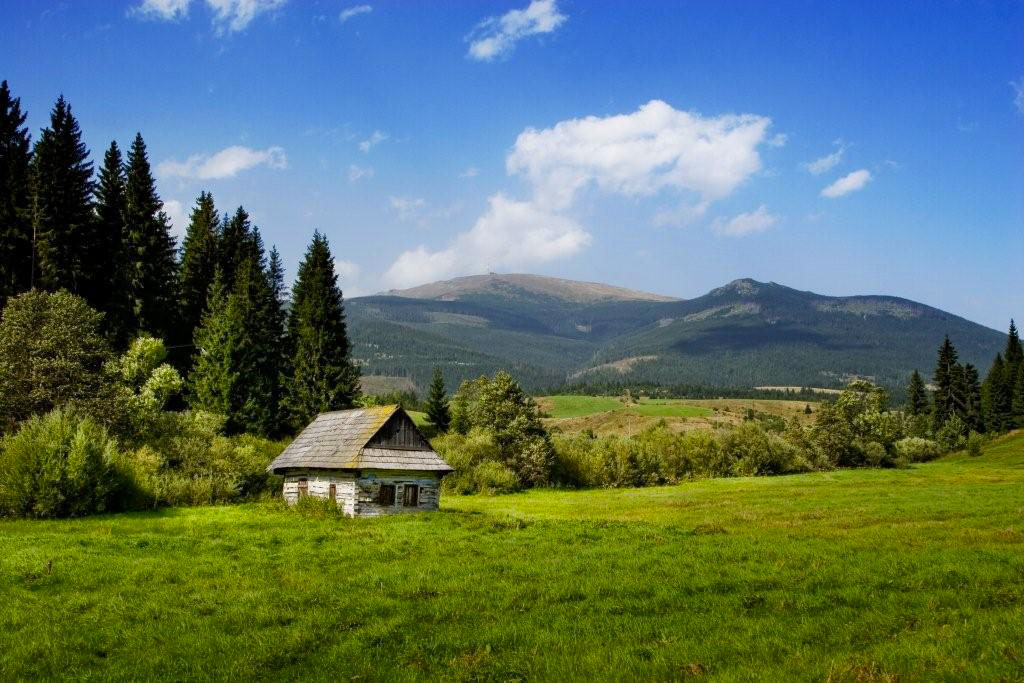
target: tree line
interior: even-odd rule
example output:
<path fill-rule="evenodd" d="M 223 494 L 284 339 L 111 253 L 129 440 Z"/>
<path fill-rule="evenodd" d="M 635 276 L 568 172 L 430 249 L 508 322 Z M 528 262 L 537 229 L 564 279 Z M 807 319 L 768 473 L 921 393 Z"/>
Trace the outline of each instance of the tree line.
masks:
<path fill-rule="evenodd" d="M 0 305 L 29 291 L 70 292 L 102 314 L 101 332 L 115 351 L 125 351 L 136 337 L 151 335 L 182 351 L 171 357 L 186 381 L 185 398 L 191 407 L 225 415 L 228 432 L 276 436 L 301 428 L 320 411 L 352 407 L 358 396 L 359 369 L 352 359 L 343 300 L 327 238 L 316 231 L 300 265 L 290 296 L 285 287 L 282 263 L 275 247 L 267 253 L 260 233 L 243 207 L 220 214 L 210 193 L 202 191 L 195 203 L 180 249 L 159 195 L 142 134 L 136 134 L 125 156 L 116 141 L 111 142 L 96 173 L 71 106 L 61 95 L 51 110 L 49 124 L 33 143 L 20 102 L 4 80 L 0 85 Z"/>

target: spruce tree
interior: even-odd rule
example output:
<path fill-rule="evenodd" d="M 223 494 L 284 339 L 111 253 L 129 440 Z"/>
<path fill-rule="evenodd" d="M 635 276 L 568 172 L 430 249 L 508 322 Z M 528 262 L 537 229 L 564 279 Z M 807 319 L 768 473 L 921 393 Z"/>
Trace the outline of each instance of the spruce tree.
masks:
<path fill-rule="evenodd" d="M 964 418 L 969 428 L 979 433 L 985 431 L 985 424 L 981 385 L 977 368 L 971 364 L 963 366 L 964 390 Z"/>
<path fill-rule="evenodd" d="M 1017 328 L 1013 319 L 1011 319 L 1008 334 L 1007 343 L 1004 355 L 1004 362 L 1015 371 L 1016 367 L 1024 362 L 1024 347 L 1021 342 Z"/>
<path fill-rule="evenodd" d="M 7 299 L 30 288 L 32 260 L 32 228 L 30 170 L 31 162 L 30 135 L 25 124 L 26 114 L 21 111 L 20 98 L 13 98 L 5 79 L 0 85 L 0 310 Z"/>
<path fill-rule="evenodd" d="M 957 392 L 961 389 L 962 374 L 959 368 L 957 352 L 947 335 L 939 350 L 937 362 L 933 377 L 934 393 L 933 414 L 934 425 L 937 430 L 957 411 Z"/>
<path fill-rule="evenodd" d="M 292 352 L 291 373 L 285 392 L 285 404 L 291 426 L 297 429 L 305 426 L 313 417 L 322 412 L 353 407 L 359 391 L 359 370 L 352 360 L 344 313 L 342 293 L 338 286 L 332 257 L 326 237 L 316 232 L 299 268 L 296 282 L 293 288 L 288 330 Z"/>
<path fill-rule="evenodd" d="M 89 151 L 81 139 L 81 130 L 66 100 L 60 96 L 51 112 L 50 126 L 44 129 L 34 148 L 31 172 L 33 203 L 33 225 L 35 237 L 35 257 L 30 278 L 34 284 L 51 290 L 64 289 L 80 295 L 94 277 L 86 257 L 95 236 L 94 231 L 95 222 L 92 207 L 92 163 L 88 161 Z"/>
<path fill-rule="evenodd" d="M 1007 368 L 1001 353 L 997 354 L 987 375 L 983 388 L 983 411 L 987 420 L 986 425 L 989 431 L 999 432 L 1009 428 L 1012 412 L 1012 385 L 1007 374 Z"/>
<path fill-rule="evenodd" d="M 157 193 L 143 138 L 137 133 L 128 155 L 126 173 L 126 237 L 130 258 L 129 265 L 132 281 L 131 292 L 135 317 L 138 328 L 162 338 L 180 341 L 176 326 L 177 280 L 176 245 L 170 230 L 169 220 L 162 210 L 162 203 Z"/>
<path fill-rule="evenodd" d="M 430 423 L 441 433 L 447 432 L 451 422 L 451 416 L 449 402 L 445 390 L 445 384 L 441 369 L 435 366 L 429 392 L 427 407 L 427 416 Z"/>
<path fill-rule="evenodd" d="M 90 283 L 89 301 L 94 307 L 105 313 L 104 328 L 117 347 L 124 348 L 136 330 L 131 294 L 131 274 L 128 267 L 129 259 L 125 238 L 126 198 L 126 181 L 121 153 L 115 141 L 110 143 L 101 167 L 95 193 L 96 229 L 96 241 L 90 250 L 90 257 L 97 266 L 96 271 L 103 274 L 103 278 Z"/>
<path fill-rule="evenodd" d="M 233 286 L 236 275 L 240 265 L 253 250 L 253 241 L 252 228 L 249 216 L 241 205 L 230 218 L 225 213 L 219 237 L 218 263 L 225 282 L 229 287 Z"/>
<path fill-rule="evenodd" d="M 928 409 L 929 401 L 926 387 L 919 372 L 915 369 L 911 376 L 908 388 L 907 413 L 913 416 L 918 416 L 926 413 Z"/>
<path fill-rule="evenodd" d="M 229 309 L 229 295 L 218 272 L 211 289 L 207 309 L 203 316 L 201 325 L 195 331 L 195 345 L 198 350 L 194 364 L 189 374 L 189 403 L 192 408 L 229 416 L 237 402 L 235 398 L 240 378 L 235 360 L 236 345 L 241 335 L 238 326 Z"/>
<path fill-rule="evenodd" d="M 1010 406 L 1011 404 L 1011 414 L 1008 422 L 1010 427 L 1017 428 L 1024 428 L 1024 362 L 1018 364 L 1016 375 L 1012 384 Z"/>
<path fill-rule="evenodd" d="M 191 335 L 200 324 L 207 307 L 211 288 L 216 274 L 218 261 L 218 217 L 211 193 L 201 192 L 191 213 L 190 221 L 183 241 L 178 292 L 181 327 Z"/>

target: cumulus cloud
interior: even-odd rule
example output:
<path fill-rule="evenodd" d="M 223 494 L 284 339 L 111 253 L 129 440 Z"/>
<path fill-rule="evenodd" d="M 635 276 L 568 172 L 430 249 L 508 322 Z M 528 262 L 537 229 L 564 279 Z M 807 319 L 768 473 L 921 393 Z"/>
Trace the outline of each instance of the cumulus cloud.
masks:
<path fill-rule="evenodd" d="M 1023 77 L 1017 81 L 1012 81 L 1009 83 L 1014 92 L 1014 98 L 1013 102 L 1018 112 L 1024 115 L 1024 77 Z"/>
<path fill-rule="evenodd" d="M 714 222 L 713 227 L 718 234 L 731 237 L 739 237 L 764 231 L 776 224 L 779 220 L 779 216 L 769 213 L 766 205 L 761 204 L 754 212 L 741 213 L 729 219 L 719 218 Z"/>
<path fill-rule="evenodd" d="M 657 224 L 678 224 L 702 216 L 714 201 L 724 198 L 762 167 L 757 147 L 765 142 L 771 120 L 762 116 L 729 114 L 712 118 L 677 110 L 655 99 L 629 114 L 566 120 L 544 130 L 529 128 L 519 135 L 505 162 L 508 174 L 526 179 L 533 193 L 528 201 L 513 200 L 500 193 L 490 197 L 487 210 L 470 230 L 457 236 L 449 247 L 434 252 L 423 246 L 403 253 L 384 277 L 393 286 L 406 286 L 462 272 L 502 268 L 521 268 L 573 255 L 590 244 L 591 236 L 569 214 L 580 195 L 588 188 L 629 198 L 649 197 L 664 192 L 682 196 L 683 208 L 661 213 L 654 219 Z"/>
<path fill-rule="evenodd" d="M 469 231 L 459 235 L 448 248 L 438 251 L 432 251 L 423 246 L 403 253 L 384 275 L 384 281 L 393 287 L 407 287 L 429 281 L 450 277 L 466 271 L 481 272 L 489 270 L 528 268 L 543 263 L 573 255 L 590 244 L 590 235 L 572 219 L 565 216 L 547 212 L 532 203 L 510 199 L 499 193 L 489 199 L 488 208 Z"/>
<path fill-rule="evenodd" d="M 566 20 L 566 16 L 558 11 L 555 0 L 533 0 L 525 9 L 512 10 L 499 17 L 489 17 L 477 25 L 467 38 L 470 44 L 467 56 L 478 61 L 491 61 L 499 57 L 510 54 L 518 41 L 528 36 L 553 32 Z"/>
<path fill-rule="evenodd" d="M 347 8 L 341 11 L 339 15 L 339 22 L 344 23 L 355 17 L 372 12 L 372 6 L 367 4 L 362 4 Z"/>
<path fill-rule="evenodd" d="M 372 178 L 375 174 L 375 170 L 371 167 L 361 167 L 351 163 L 348 170 L 348 179 L 351 184 L 363 178 Z"/>
<path fill-rule="evenodd" d="M 202 0 L 213 13 L 213 23 L 217 32 L 221 34 L 244 30 L 258 15 L 281 8 L 288 0 Z M 174 21 L 186 17 L 193 0 L 144 0 L 132 10 L 141 16 L 168 21 Z"/>
<path fill-rule="evenodd" d="M 837 198 L 862 189 L 872 178 L 871 173 L 866 169 L 860 169 L 842 177 L 823 189 L 820 193 L 822 197 L 831 198 Z"/>
<path fill-rule="evenodd" d="M 363 153 L 367 153 L 375 146 L 389 139 L 389 135 L 385 132 L 376 129 L 368 138 L 359 143 L 359 148 Z"/>
<path fill-rule="evenodd" d="M 261 150 L 240 146 L 231 146 L 212 155 L 202 154 L 191 155 L 184 163 L 172 159 L 161 162 L 157 167 L 157 175 L 161 177 L 177 177 L 185 179 L 220 179 L 232 177 L 243 171 L 259 166 L 277 169 L 287 168 L 287 159 L 283 148 L 276 146 Z"/>
<path fill-rule="evenodd" d="M 163 202 L 163 210 L 170 221 L 172 229 L 172 234 L 180 240 L 185 234 L 189 221 L 181 201 L 171 199 Z"/>
<path fill-rule="evenodd" d="M 813 175 L 819 175 L 831 169 L 840 163 L 848 146 L 839 139 L 834 144 L 839 148 L 834 152 L 810 162 L 803 164 L 804 168 Z"/>

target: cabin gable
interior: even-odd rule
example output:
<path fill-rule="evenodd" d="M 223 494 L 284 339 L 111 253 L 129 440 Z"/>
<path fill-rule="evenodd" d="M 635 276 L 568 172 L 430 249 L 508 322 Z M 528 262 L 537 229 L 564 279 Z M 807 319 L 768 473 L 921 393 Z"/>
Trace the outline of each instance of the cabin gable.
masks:
<path fill-rule="evenodd" d="M 366 444 L 366 448 L 377 448 L 401 450 L 432 450 L 431 446 L 422 435 L 413 421 L 404 410 L 397 410 Z"/>

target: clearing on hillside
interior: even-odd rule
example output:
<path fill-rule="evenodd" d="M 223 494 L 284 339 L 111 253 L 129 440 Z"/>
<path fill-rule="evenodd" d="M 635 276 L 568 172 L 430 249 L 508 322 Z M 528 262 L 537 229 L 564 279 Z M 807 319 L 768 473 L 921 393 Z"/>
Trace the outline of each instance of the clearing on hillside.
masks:
<path fill-rule="evenodd" d="M 716 680 L 1019 680 L 1024 659 L 1024 433 L 992 443 L 980 458 L 957 456 L 903 470 L 859 470 L 777 477 L 710 480 L 659 488 L 579 491 L 542 490 L 507 496 L 446 497 L 441 514 L 356 520 L 256 506 L 173 509 L 64 521 L 0 521 L 0 630 L 6 635 L 0 658 L 0 680 L 75 678 L 134 680 L 309 678 L 376 680 L 673 680 L 704 675 Z"/>

